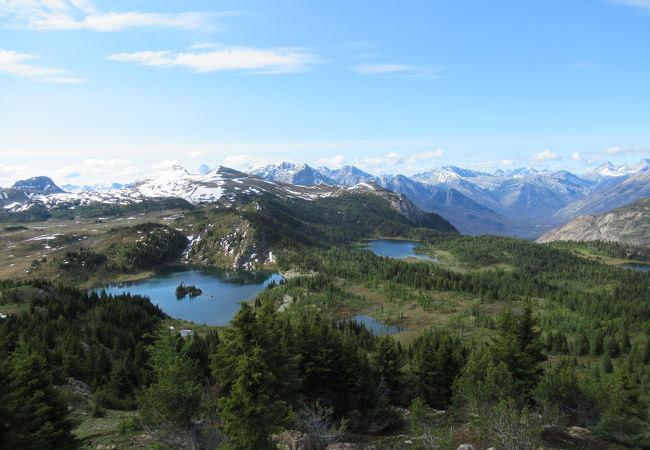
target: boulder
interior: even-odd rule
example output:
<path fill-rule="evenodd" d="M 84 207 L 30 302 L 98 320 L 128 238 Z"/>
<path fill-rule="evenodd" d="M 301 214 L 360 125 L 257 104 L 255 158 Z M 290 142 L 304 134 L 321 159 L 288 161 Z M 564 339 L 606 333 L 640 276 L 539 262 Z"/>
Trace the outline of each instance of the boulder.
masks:
<path fill-rule="evenodd" d="M 78 380 L 74 378 L 67 378 L 66 381 L 69 388 L 72 393 L 80 395 L 87 397 L 91 395 L 92 390 L 91 386 L 82 381 Z"/>
<path fill-rule="evenodd" d="M 575 439 L 588 441 L 594 439 L 594 438 L 590 430 L 580 427 L 574 426 L 567 429 L 567 434 L 571 437 Z"/>
<path fill-rule="evenodd" d="M 351 443 L 332 443 L 327 446 L 325 450 L 358 450 L 359 446 L 355 444 Z"/>
<path fill-rule="evenodd" d="M 283 432 L 272 436 L 272 440 L 280 445 L 285 450 L 317 450 L 320 448 L 315 440 L 311 435 L 295 430 L 286 430 Z"/>
<path fill-rule="evenodd" d="M 545 442 L 555 447 L 564 448 L 578 448 L 601 449 L 607 449 L 612 448 L 611 444 L 595 436 L 587 429 L 579 427 L 572 427 L 566 428 L 558 426 L 546 425 L 542 432 L 542 436 Z"/>

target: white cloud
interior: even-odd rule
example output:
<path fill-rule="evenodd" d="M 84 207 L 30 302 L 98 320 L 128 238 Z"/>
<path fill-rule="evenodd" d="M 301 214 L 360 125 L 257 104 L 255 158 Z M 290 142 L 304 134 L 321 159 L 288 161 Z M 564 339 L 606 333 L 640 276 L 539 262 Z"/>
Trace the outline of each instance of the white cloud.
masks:
<path fill-rule="evenodd" d="M 76 184 L 108 184 L 114 182 L 123 182 L 132 181 L 137 177 L 145 176 L 145 171 L 135 166 L 134 162 L 127 160 L 120 160 L 88 159 L 78 164 L 67 165 L 56 168 L 49 165 L 47 168 L 24 165 L 4 166 L 0 164 L 0 186 L 11 186 L 15 181 L 41 175 L 49 176 L 58 184 L 62 184 L 72 182 Z"/>
<path fill-rule="evenodd" d="M 192 158 L 196 158 L 204 156 L 207 153 L 203 150 L 194 150 L 189 153 Z"/>
<path fill-rule="evenodd" d="M 182 165 L 179 161 L 173 160 L 162 160 L 151 165 L 150 168 L 155 171 L 157 172 L 161 172 L 166 171 L 176 166 L 182 166 Z"/>
<path fill-rule="evenodd" d="M 145 172 L 135 164 L 132 160 L 124 159 L 86 159 L 81 166 L 76 172 L 80 172 L 86 177 L 98 175 L 105 179 L 108 177 L 113 177 L 113 180 L 118 179 L 123 180 L 127 177 L 134 177 L 137 175 L 141 175 Z"/>
<path fill-rule="evenodd" d="M 56 83 L 78 83 L 86 81 L 85 79 L 77 78 L 63 77 L 59 76 L 67 73 L 65 70 L 40 66 L 26 62 L 37 58 L 36 55 L 9 50 L 0 49 L 0 73 L 4 73 L 23 77 L 27 77 L 37 81 Z"/>
<path fill-rule="evenodd" d="M 170 51 L 147 51 L 131 53 L 121 53 L 109 55 L 107 58 L 114 61 L 135 62 L 147 66 L 164 68 L 181 67 L 189 70 L 194 73 L 202 73 L 233 70 L 246 70 L 258 73 L 281 73 L 296 72 L 305 70 L 308 64 L 315 61 L 314 57 L 299 50 L 289 48 L 267 49 L 260 49 L 241 47 L 232 47 L 216 51 L 208 52 L 184 52 L 174 53 Z"/>
<path fill-rule="evenodd" d="M 650 14 L 650 0 L 609 0 L 609 2 L 613 4 L 617 4 L 625 6 L 635 7 L 644 11 Z"/>
<path fill-rule="evenodd" d="M 363 158 L 354 160 L 353 164 L 371 173 L 394 173 L 398 172 L 405 173 L 411 173 L 429 169 L 433 167 L 437 161 L 445 152 L 438 148 L 437 150 L 424 152 L 412 153 L 407 156 L 394 152 L 390 152 L 384 156 Z"/>
<path fill-rule="evenodd" d="M 354 68 L 358 73 L 365 74 L 381 74 L 401 72 L 410 72 L 417 69 L 415 67 L 410 65 L 394 64 L 366 64 L 362 65 L 359 65 Z"/>
<path fill-rule="evenodd" d="M 63 70 L 51 68 L 47 68 L 31 64 L 24 63 L 26 61 L 35 58 L 35 55 L 9 50 L 0 50 L 0 72 L 2 72 L 21 76 L 34 77 L 46 75 L 54 75 L 64 73 Z"/>
<path fill-rule="evenodd" d="M 550 150 L 547 149 L 539 153 L 535 154 L 534 154 L 530 157 L 536 162 L 541 163 L 547 161 L 560 159 L 560 157 L 556 154 L 552 153 Z"/>
<path fill-rule="evenodd" d="M 407 159 L 407 163 L 428 162 L 440 158 L 445 152 L 441 149 L 437 149 L 437 150 L 430 152 L 418 153 L 410 155 Z"/>
<path fill-rule="evenodd" d="M 42 81 L 59 84 L 72 84 L 85 83 L 89 80 L 83 78 L 65 77 L 60 77 L 58 78 L 43 78 Z"/>
<path fill-rule="evenodd" d="M 246 154 L 237 154 L 239 155 L 226 156 L 222 161 L 223 166 L 239 170 L 245 171 L 281 162 L 281 160 Z M 292 161 L 289 159 L 284 159 L 284 161 Z"/>
<path fill-rule="evenodd" d="M 593 152 L 579 153 L 581 152 L 573 152 L 570 159 L 586 164 L 592 164 L 604 161 L 603 160 L 603 157 Z"/>
<path fill-rule="evenodd" d="M 363 167 L 377 167 L 375 168 L 390 166 L 395 166 L 400 165 L 404 163 L 404 159 L 399 153 L 392 152 L 382 157 L 373 157 L 365 158 L 357 160 L 357 164 Z"/>
<path fill-rule="evenodd" d="M 117 169 L 134 165 L 133 161 L 124 159 L 86 159 L 82 164 L 83 169 L 87 171 L 102 171 L 108 169 Z"/>
<path fill-rule="evenodd" d="M 381 63 L 379 64 L 362 64 L 353 67 L 353 70 L 358 73 L 364 75 L 388 75 L 418 78 L 442 78 L 441 72 L 441 68 L 436 66 L 423 66 L 403 64 L 393 64 Z"/>
<path fill-rule="evenodd" d="M 212 42 L 203 42 L 205 43 L 200 43 L 194 44 L 188 47 L 188 49 L 193 50 L 199 50 L 209 48 L 213 48 L 218 47 L 221 45 L 220 44 Z"/>
<path fill-rule="evenodd" d="M 0 0 L 0 18 L 5 18 L 5 24 L 16 28 L 39 31 L 88 30 L 101 32 L 116 31 L 140 27 L 159 27 L 183 29 L 215 29 L 212 21 L 214 14 L 202 12 L 162 13 L 148 13 L 132 11 L 126 12 L 99 12 L 88 0 Z"/>
<path fill-rule="evenodd" d="M 500 160 L 496 161 L 493 160 L 483 161 L 468 164 L 468 167 L 479 169 L 483 169 L 494 168 L 502 166 L 510 166 L 515 164 L 515 160 L 505 159 Z"/>
<path fill-rule="evenodd" d="M 340 154 L 330 158 L 322 158 L 317 160 L 316 163 L 319 166 L 325 166 L 331 168 L 339 168 L 346 164 L 346 159 L 344 155 Z"/>
<path fill-rule="evenodd" d="M 623 155 L 632 154 L 647 153 L 649 149 L 641 147 L 621 146 L 615 146 L 617 147 L 612 147 L 604 149 L 603 152 L 609 155 Z"/>

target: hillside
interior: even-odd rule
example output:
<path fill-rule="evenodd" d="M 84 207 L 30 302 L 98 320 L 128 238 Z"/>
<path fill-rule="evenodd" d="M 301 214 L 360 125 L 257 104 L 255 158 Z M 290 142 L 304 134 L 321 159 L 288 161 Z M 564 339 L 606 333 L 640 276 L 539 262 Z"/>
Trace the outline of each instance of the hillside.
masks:
<path fill-rule="evenodd" d="M 7 226 L 0 240 L 4 244 L 0 251 L 0 256 L 10 263 L 2 269 L 6 275 L 36 278 L 58 279 L 77 284 L 90 285 L 108 280 L 141 278 L 167 264 L 192 264 L 234 269 L 259 269 L 275 263 L 279 255 L 287 256 L 303 247 L 330 248 L 336 246 L 347 246 L 365 238 L 382 237 L 417 237 L 443 232 L 458 232 L 451 224 L 436 214 L 423 212 L 405 197 L 369 184 L 329 191 L 329 196 L 311 199 L 287 197 L 282 189 L 252 194 L 225 196 L 224 201 L 193 206 L 185 200 L 172 197 L 158 199 L 154 198 L 118 206 L 107 203 L 89 203 L 69 209 L 38 210 L 58 217 L 28 226 Z M 15 212 L 4 216 L 20 216 L 25 213 Z"/>
<path fill-rule="evenodd" d="M 650 246 L 650 198 L 644 198 L 626 206 L 618 208 L 602 214 L 577 216 L 564 225 L 549 232 L 540 237 L 537 242 L 543 243 L 561 240 L 586 241 L 594 241 L 599 240 L 617 242 L 635 246 L 646 247 Z"/>

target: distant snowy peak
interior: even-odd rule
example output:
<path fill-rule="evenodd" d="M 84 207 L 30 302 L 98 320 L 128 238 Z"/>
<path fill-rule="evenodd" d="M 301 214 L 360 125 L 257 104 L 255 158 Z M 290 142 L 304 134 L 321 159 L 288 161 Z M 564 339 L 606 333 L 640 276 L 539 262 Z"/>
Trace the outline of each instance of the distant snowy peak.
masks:
<path fill-rule="evenodd" d="M 318 171 L 326 177 L 334 181 L 335 183 L 343 185 L 352 186 L 367 181 L 372 181 L 376 179 L 376 177 L 354 166 L 346 165 L 339 169 L 330 169 L 326 167 L 319 167 Z"/>
<path fill-rule="evenodd" d="M 324 184 L 336 184 L 335 181 L 306 164 L 297 164 L 289 162 L 284 162 L 277 165 L 271 165 L 255 169 L 249 173 L 262 177 L 268 180 L 277 181 L 302 186 L 306 186 Z"/>
<path fill-rule="evenodd" d="M 86 205 L 96 203 L 125 204 L 141 202 L 148 199 L 171 198 L 180 198 L 196 205 L 217 203 L 231 207 L 237 199 L 247 199 L 261 195 L 271 195 L 279 198 L 311 200 L 321 198 L 345 195 L 351 193 L 370 193 L 385 197 L 395 195 L 370 182 L 363 182 L 353 186 L 342 186 L 334 184 L 318 184 L 304 186 L 269 180 L 225 167 L 218 167 L 206 173 L 190 173 L 181 166 L 175 166 L 168 171 L 155 178 L 138 182 L 128 187 L 96 191 L 83 191 L 25 196 L 10 206 L 12 211 L 36 201 L 41 202 L 48 207 Z M 9 204 L 10 199 L 6 198 L 4 203 Z"/>
<path fill-rule="evenodd" d="M 593 170 L 592 173 L 600 176 L 609 177 L 616 177 L 628 175 L 629 173 L 624 166 L 616 167 L 610 161 L 600 165 Z"/>
<path fill-rule="evenodd" d="M 535 175 L 545 171 L 538 170 L 532 167 L 521 167 L 523 168 L 518 168 L 504 171 L 500 171 L 502 176 L 510 178 L 520 178 Z"/>
<path fill-rule="evenodd" d="M 47 206 L 52 206 L 60 204 L 68 204 L 83 205 L 95 203 L 109 203 L 126 204 L 156 198 L 182 198 L 193 204 L 206 203 L 218 201 L 223 195 L 222 186 L 225 182 L 226 176 L 231 178 L 232 174 L 218 168 L 205 174 L 190 174 L 182 166 L 175 166 L 168 171 L 155 178 L 137 182 L 129 186 L 102 190 L 87 190 L 34 197 L 34 200 L 39 200 Z M 246 177 L 244 173 L 233 171 L 242 176 Z"/>
<path fill-rule="evenodd" d="M 477 171 L 469 169 L 465 169 L 457 166 L 443 166 L 442 169 L 456 174 L 461 177 L 466 178 L 474 178 L 486 176 L 493 176 L 490 174 L 485 172 Z"/>
<path fill-rule="evenodd" d="M 437 184 L 443 184 L 451 182 L 462 178 L 462 176 L 455 172 L 444 168 L 436 169 L 430 171 L 417 174 L 411 177 L 413 179 L 424 183 L 436 185 Z"/>
<path fill-rule="evenodd" d="M 600 181 L 604 179 L 629 176 L 643 171 L 650 170 L 650 159 L 643 159 L 633 165 L 625 165 L 615 166 L 609 161 L 598 166 L 593 170 L 583 175 L 583 178 Z"/>
<path fill-rule="evenodd" d="M 130 186 L 127 184 L 117 183 L 113 183 L 110 185 L 101 184 L 85 185 L 79 185 L 65 184 L 60 186 L 63 191 L 68 192 L 95 191 L 101 191 L 113 189 L 118 189 Z"/>
<path fill-rule="evenodd" d="M 646 158 L 644 158 L 638 163 L 631 167 L 631 170 L 635 172 L 634 173 L 642 171 L 650 170 L 650 159 Z"/>
<path fill-rule="evenodd" d="M 37 191 L 51 193 L 63 192 L 63 190 L 58 187 L 50 177 L 44 176 L 38 176 L 27 179 L 16 181 L 13 186 L 14 189 L 28 190 L 33 191 Z"/>
<path fill-rule="evenodd" d="M 412 177 L 413 179 L 424 183 L 436 185 L 451 183 L 458 180 L 474 180 L 488 178 L 494 178 L 494 175 L 484 172 L 461 168 L 456 166 L 444 166 L 444 167 L 417 174 Z"/>

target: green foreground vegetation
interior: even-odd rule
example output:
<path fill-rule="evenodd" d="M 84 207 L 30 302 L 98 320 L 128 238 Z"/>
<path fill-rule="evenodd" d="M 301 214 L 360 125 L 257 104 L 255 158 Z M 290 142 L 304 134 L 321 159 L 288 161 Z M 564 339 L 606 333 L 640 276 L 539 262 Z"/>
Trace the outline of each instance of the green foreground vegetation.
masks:
<path fill-rule="evenodd" d="M 222 224 L 196 252 L 204 252 L 230 229 L 212 216 L 245 219 L 252 233 L 276 254 L 278 270 L 300 274 L 262 292 L 250 305 L 243 305 L 229 327 L 203 327 L 183 338 L 175 330 L 187 324 L 169 318 L 144 297 L 93 295 L 61 282 L 30 280 L 0 281 L 0 312 L 11 312 L 0 324 L 0 448 L 70 448 L 114 445 L 119 448 L 193 448 L 276 449 L 284 430 L 301 430 L 315 448 L 346 440 L 383 448 L 403 448 L 407 438 L 414 448 L 457 448 L 461 443 L 500 448 L 647 448 L 650 437 L 648 406 L 650 399 L 650 274 L 604 265 L 601 260 L 634 258 L 616 245 L 568 243 L 541 245 L 510 238 L 464 236 L 434 231 L 435 221 L 424 222 L 422 229 L 394 217 L 388 227 L 378 219 L 387 212 L 378 204 L 365 204 L 377 214 L 363 227 L 349 231 L 363 211 L 356 202 L 345 209 L 341 199 L 331 199 L 331 208 L 347 210 L 345 217 L 320 218 L 312 207 L 267 203 L 260 209 L 244 209 L 242 213 L 195 210 L 180 225 Z M 170 226 L 143 225 L 109 231 L 96 245 L 74 250 L 83 257 L 65 259 L 83 274 L 94 263 L 100 271 L 119 261 L 125 270 L 156 267 L 175 258 L 185 244 Z M 389 259 L 352 246 L 359 238 L 384 236 L 417 238 L 424 243 L 417 251 L 439 259 L 440 263 Z M 408 331 L 390 337 L 374 335 L 359 323 L 340 320 L 363 312 L 389 323 L 408 327 Z M 573 425 L 592 431 L 581 439 L 565 431 Z"/>

